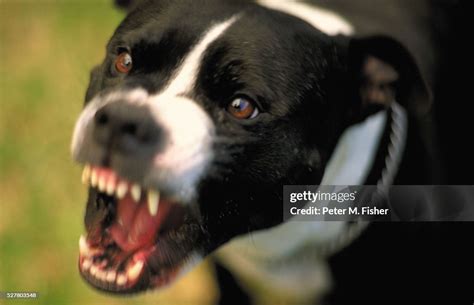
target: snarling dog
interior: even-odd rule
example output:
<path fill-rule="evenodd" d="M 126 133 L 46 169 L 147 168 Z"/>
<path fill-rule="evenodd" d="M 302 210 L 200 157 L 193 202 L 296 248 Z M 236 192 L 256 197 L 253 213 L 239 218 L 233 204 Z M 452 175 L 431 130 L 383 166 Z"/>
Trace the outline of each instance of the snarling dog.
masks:
<path fill-rule="evenodd" d="M 79 270 L 84 279 L 94 287 L 108 292 L 131 293 L 165 286 L 211 253 L 228 255 L 228 268 L 239 269 L 248 276 L 253 272 L 254 279 L 284 275 L 288 281 L 298 282 L 299 275 L 310 279 L 319 268 L 295 268 L 297 264 L 319 260 L 308 254 L 317 246 L 338 239 L 351 227 L 346 223 L 284 223 L 281 206 L 283 185 L 336 184 L 392 184 L 405 145 L 407 112 L 422 113 L 429 102 L 428 89 L 410 52 L 396 40 L 385 36 L 353 38 L 354 28 L 338 15 L 298 3 L 279 1 L 158 1 L 127 1 L 128 14 L 107 44 L 107 54 L 102 64 L 93 69 L 84 107 L 74 130 L 72 149 L 74 159 L 84 166 L 83 180 L 90 186 L 84 222 L 88 233 L 80 239 Z M 271 264 L 285 267 L 268 271 Z M 260 265 L 268 270 L 257 273 Z M 309 286 L 318 281 L 307 281 Z"/>

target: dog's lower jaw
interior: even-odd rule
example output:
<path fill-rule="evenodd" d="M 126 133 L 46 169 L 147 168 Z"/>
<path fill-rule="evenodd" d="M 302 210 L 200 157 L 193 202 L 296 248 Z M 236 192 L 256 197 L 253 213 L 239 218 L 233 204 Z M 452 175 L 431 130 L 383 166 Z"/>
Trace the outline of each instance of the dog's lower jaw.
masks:
<path fill-rule="evenodd" d="M 101 261 L 97 260 L 100 256 L 100 252 L 96 252 L 97 256 L 89 256 L 81 254 L 78 261 L 80 273 L 84 280 L 93 287 L 104 292 L 116 294 L 125 294 L 138 293 L 146 290 L 163 288 L 174 282 L 180 275 L 184 274 L 195 265 L 202 260 L 202 256 L 198 251 L 192 252 L 185 257 L 182 261 L 172 266 L 157 268 L 153 268 L 150 262 L 159 250 L 157 244 L 149 249 L 136 252 L 129 260 L 121 272 L 112 269 L 108 270 L 104 269 Z M 86 238 L 81 236 L 80 241 L 90 252 L 99 251 L 89 246 Z"/>
<path fill-rule="evenodd" d="M 172 246 L 170 240 L 157 242 L 150 247 L 138 250 L 132 253 L 125 253 L 116 248 L 114 253 L 110 245 L 105 247 L 99 246 L 93 246 L 85 236 L 81 236 L 80 241 L 81 252 L 78 260 L 80 274 L 87 282 L 95 288 L 110 293 L 125 294 L 142 292 L 146 290 L 163 288 L 175 281 L 179 276 L 183 274 L 193 266 L 203 259 L 199 248 L 190 247 L 190 249 L 182 248 L 178 250 Z M 117 258 L 119 263 L 114 263 Z M 176 233 L 190 235 L 185 233 Z"/>

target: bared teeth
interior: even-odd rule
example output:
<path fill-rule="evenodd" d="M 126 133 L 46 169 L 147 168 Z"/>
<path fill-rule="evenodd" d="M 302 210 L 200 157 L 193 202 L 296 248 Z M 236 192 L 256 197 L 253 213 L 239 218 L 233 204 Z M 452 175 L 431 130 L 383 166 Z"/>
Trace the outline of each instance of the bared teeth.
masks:
<path fill-rule="evenodd" d="M 110 196 L 114 196 L 121 201 L 130 191 L 130 195 L 134 202 L 140 203 L 142 192 L 141 186 L 137 183 L 131 184 L 125 180 L 120 180 L 116 173 L 109 169 L 102 169 L 94 167 L 89 164 L 86 164 L 83 170 L 82 176 L 82 180 L 84 184 L 90 183 L 91 187 L 97 188 L 100 192 L 105 193 Z M 147 204 L 148 210 L 151 216 L 156 216 L 158 212 L 160 197 L 160 192 L 155 190 L 150 190 L 146 193 L 147 197 Z"/>
<path fill-rule="evenodd" d="M 87 242 L 86 237 L 82 235 L 80 236 L 79 242 L 80 254 L 85 257 L 90 257 L 95 255 L 100 254 L 100 250 L 96 248 L 91 248 Z"/>
<path fill-rule="evenodd" d="M 99 269 L 96 274 L 96 278 L 101 279 L 99 280 L 105 281 L 106 279 L 107 273 L 104 271 Z"/>
<path fill-rule="evenodd" d="M 91 168 L 89 164 L 87 164 L 84 168 L 82 174 L 82 183 L 86 185 L 90 184 L 89 183 L 91 172 Z"/>
<path fill-rule="evenodd" d="M 112 177 L 110 177 L 107 183 L 106 188 L 106 193 L 110 196 L 112 196 L 113 195 L 115 191 L 116 185 L 115 179 Z"/>
<path fill-rule="evenodd" d="M 89 270 L 89 269 L 92 265 L 92 260 L 90 259 L 84 259 L 84 261 L 82 263 L 82 268 L 84 271 Z"/>
<path fill-rule="evenodd" d="M 91 185 L 92 187 L 96 187 L 98 182 L 98 174 L 96 169 L 92 168 L 91 173 Z"/>
<path fill-rule="evenodd" d="M 141 189 L 139 185 L 138 184 L 134 184 L 131 188 L 131 195 L 134 201 L 137 203 L 140 201 L 141 193 Z"/>
<path fill-rule="evenodd" d="M 158 210 L 160 196 L 159 192 L 153 190 L 149 190 L 148 193 L 148 199 L 147 201 L 148 205 L 148 209 L 150 213 L 150 215 L 154 216 L 157 214 Z"/>
<path fill-rule="evenodd" d="M 143 261 L 137 261 L 129 270 L 128 268 L 127 275 L 129 280 L 133 281 L 137 279 L 143 269 L 144 263 Z"/>
<path fill-rule="evenodd" d="M 116 190 L 116 195 L 118 199 L 123 199 L 125 196 L 127 192 L 128 187 L 126 182 L 123 181 L 119 183 Z"/>
<path fill-rule="evenodd" d="M 90 267 L 89 273 L 94 276 L 96 275 L 99 270 L 97 266 L 93 265 Z"/>
<path fill-rule="evenodd" d="M 82 235 L 81 234 L 79 241 L 79 243 L 80 253 L 85 256 L 88 256 L 89 252 L 90 252 L 89 247 L 87 243 L 86 238 Z"/>
<path fill-rule="evenodd" d="M 98 183 L 98 187 L 99 191 L 104 192 L 106 188 L 106 177 L 104 175 L 100 175 L 102 176 L 99 176 Z"/>
<path fill-rule="evenodd" d="M 121 273 L 117 276 L 116 281 L 117 285 L 121 286 L 126 284 L 127 280 L 127 276 L 125 274 Z"/>
<path fill-rule="evenodd" d="M 110 283 L 115 281 L 116 277 L 116 272 L 114 271 L 108 271 L 106 277 L 106 281 Z"/>
<path fill-rule="evenodd" d="M 95 249 L 91 248 L 88 244 L 85 236 L 81 235 L 80 239 L 79 240 L 79 246 L 81 255 L 85 256 L 86 257 L 90 257 L 98 253 L 97 249 Z"/>

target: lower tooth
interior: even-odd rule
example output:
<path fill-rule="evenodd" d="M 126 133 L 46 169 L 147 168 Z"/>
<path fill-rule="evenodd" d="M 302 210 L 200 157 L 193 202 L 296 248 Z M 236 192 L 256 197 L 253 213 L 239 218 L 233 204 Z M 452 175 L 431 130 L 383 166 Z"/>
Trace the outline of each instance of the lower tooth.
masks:
<path fill-rule="evenodd" d="M 95 248 L 91 248 L 88 244 L 86 239 L 82 234 L 79 241 L 80 254 L 86 257 L 90 257 L 99 253 L 101 251 Z"/>
<path fill-rule="evenodd" d="M 142 261 L 138 261 L 140 262 L 135 263 L 133 267 L 128 270 L 127 274 L 129 279 L 131 280 L 135 280 L 140 274 L 143 268 L 144 264 L 144 262 Z"/>
<path fill-rule="evenodd" d="M 116 283 L 121 286 L 126 284 L 127 278 L 125 274 L 122 273 L 117 276 Z"/>
<path fill-rule="evenodd" d="M 94 265 L 90 267 L 90 269 L 89 273 L 94 276 L 96 275 L 99 270 L 96 266 L 94 266 Z"/>
<path fill-rule="evenodd" d="M 106 279 L 106 275 L 107 276 L 106 272 L 105 272 L 101 270 L 99 270 L 96 275 L 96 277 L 103 281 L 107 280 Z"/>
<path fill-rule="evenodd" d="M 88 259 L 85 259 L 82 263 L 82 269 L 85 271 L 89 269 L 92 265 L 92 260 Z"/>
<path fill-rule="evenodd" d="M 114 271 L 109 271 L 108 273 L 107 271 L 106 280 L 108 282 L 114 282 L 116 277 L 116 272 Z"/>
<path fill-rule="evenodd" d="M 90 252 L 89 247 L 87 243 L 87 241 L 86 239 L 82 234 L 79 241 L 79 246 L 81 255 L 88 256 L 89 252 Z"/>

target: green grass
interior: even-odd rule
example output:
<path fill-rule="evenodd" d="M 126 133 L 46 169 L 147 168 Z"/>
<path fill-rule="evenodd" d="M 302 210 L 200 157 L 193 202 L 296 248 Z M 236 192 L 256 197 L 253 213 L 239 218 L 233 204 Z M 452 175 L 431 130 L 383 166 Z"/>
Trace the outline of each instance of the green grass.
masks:
<path fill-rule="evenodd" d="M 81 110 L 90 68 L 101 61 L 105 50 L 105 44 L 123 15 L 112 7 L 111 0 L 16 0 L 0 0 L 0 291 L 36 291 L 40 293 L 40 299 L 23 303 L 33 304 L 212 304 L 217 294 L 211 272 L 205 263 L 171 288 L 158 293 L 152 293 L 130 298 L 117 298 L 97 292 L 83 282 L 77 271 L 78 239 L 83 230 L 82 222 L 86 192 L 80 184 L 80 168 L 71 161 L 69 147 L 74 122 Z M 18 300 L 12 301 L 0 300 L 1 304 L 23 304 Z"/>

